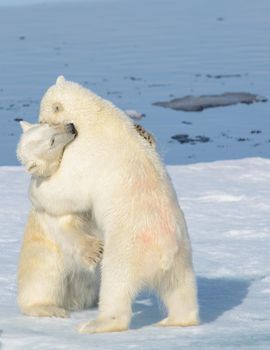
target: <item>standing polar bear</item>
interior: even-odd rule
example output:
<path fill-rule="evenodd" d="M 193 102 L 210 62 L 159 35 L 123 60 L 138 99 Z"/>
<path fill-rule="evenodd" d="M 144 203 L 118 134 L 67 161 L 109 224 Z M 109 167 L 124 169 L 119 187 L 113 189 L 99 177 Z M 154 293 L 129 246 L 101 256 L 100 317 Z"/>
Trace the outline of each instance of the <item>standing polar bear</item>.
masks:
<path fill-rule="evenodd" d="M 79 85 L 59 77 L 55 85 L 46 92 L 42 100 L 40 110 L 40 122 L 51 124 L 73 122 L 79 135 L 65 150 L 58 170 L 53 176 L 43 180 L 33 177 L 30 186 L 30 198 L 37 211 L 45 212 L 51 222 L 67 215 L 80 216 L 87 220 L 89 213 L 104 241 L 104 253 L 102 263 L 102 273 L 98 316 L 96 320 L 79 325 L 79 331 L 85 333 L 122 331 L 128 328 L 131 317 L 131 305 L 136 294 L 144 287 L 153 288 L 158 292 L 168 311 L 168 317 L 159 323 L 164 326 L 189 326 L 198 324 L 198 311 L 196 282 L 192 265 L 192 254 L 185 221 L 170 180 L 154 148 L 136 132 L 132 123 L 126 115 L 112 104 Z"/>

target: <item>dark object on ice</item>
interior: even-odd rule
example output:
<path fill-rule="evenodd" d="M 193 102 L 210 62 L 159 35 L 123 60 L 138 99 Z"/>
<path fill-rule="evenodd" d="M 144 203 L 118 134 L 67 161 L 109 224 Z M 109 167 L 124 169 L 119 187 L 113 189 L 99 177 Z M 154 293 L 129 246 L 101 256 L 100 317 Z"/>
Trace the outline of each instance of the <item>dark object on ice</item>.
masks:
<path fill-rule="evenodd" d="M 241 137 L 237 139 L 238 142 L 242 142 L 249 141 L 249 139 L 247 138 L 241 138 Z"/>
<path fill-rule="evenodd" d="M 266 102 L 268 98 L 249 93 L 241 92 L 239 93 L 226 93 L 218 95 L 213 95 L 191 96 L 187 96 L 180 98 L 173 99 L 169 101 L 157 102 L 153 103 L 153 105 L 169 108 L 176 110 L 189 111 L 201 111 L 207 108 L 219 107 L 232 105 L 240 103 L 249 104 L 256 102 Z"/>
<path fill-rule="evenodd" d="M 240 74 L 219 74 L 215 75 L 207 74 L 206 77 L 209 78 L 219 79 L 226 78 L 240 78 L 243 76 Z"/>
<path fill-rule="evenodd" d="M 210 138 L 208 137 L 199 135 L 194 138 L 192 138 L 187 134 L 178 134 L 171 137 L 171 138 L 178 141 L 179 143 L 184 144 L 188 143 L 193 145 L 197 143 L 206 143 L 210 141 Z"/>
<path fill-rule="evenodd" d="M 23 118 L 14 118 L 14 121 L 18 122 L 23 121 Z"/>
<path fill-rule="evenodd" d="M 128 76 L 130 77 L 125 77 L 125 79 L 128 79 L 132 81 L 140 81 L 143 79 L 141 78 L 136 77 L 132 76 Z"/>
<path fill-rule="evenodd" d="M 263 132 L 260 130 L 251 130 L 250 133 L 253 134 L 259 134 Z"/>
<path fill-rule="evenodd" d="M 19 40 L 25 40 L 27 38 L 25 36 L 21 36 L 20 35 Z"/>
<path fill-rule="evenodd" d="M 211 74 L 202 74 L 199 73 L 195 74 L 195 77 L 204 77 L 216 79 L 220 79 L 235 78 L 240 78 L 244 76 L 248 76 L 248 73 L 242 74 L 213 74 L 215 75 Z"/>

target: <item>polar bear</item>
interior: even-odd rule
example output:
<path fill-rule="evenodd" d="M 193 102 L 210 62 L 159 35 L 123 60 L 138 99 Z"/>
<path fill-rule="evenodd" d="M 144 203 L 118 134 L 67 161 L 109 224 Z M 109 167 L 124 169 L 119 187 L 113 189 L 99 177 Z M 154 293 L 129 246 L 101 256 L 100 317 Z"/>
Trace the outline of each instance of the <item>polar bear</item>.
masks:
<path fill-rule="evenodd" d="M 64 151 L 60 166 L 54 176 L 42 180 L 32 177 L 29 192 L 32 203 L 37 210 L 46 212 L 48 221 L 52 224 L 51 218 L 59 218 L 71 215 L 80 215 L 85 218 L 91 211 L 93 221 L 104 239 L 104 253 L 102 263 L 102 272 L 99 307 L 98 319 L 80 325 L 78 331 L 85 333 L 122 331 L 127 329 L 130 323 L 132 302 L 137 293 L 143 288 L 148 287 L 156 290 L 168 311 L 168 316 L 160 322 L 160 326 L 188 326 L 197 325 L 199 321 L 196 282 L 193 269 L 191 247 L 184 216 L 178 204 L 175 192 L 168 175 L 155 149 L 136 132 L 132 123 L 126 115 L 112 104 L 79 85 L 59 77 L 55 85 L 48 89 L 41 101 L 39 121 L 51 124 L 72 122 L 78 132 L 78 136 Z"/>
<path fill-rule="evenodd" d="M 53 228 L 44 227 L 46 213 L 38 211 L 33 207 L 29 220 L 20 255 L 18 270 L 18 302 L 21 309 L 24 313 L 33 316 L 54 316 L 67 317 L 69 310 L 92 306 L 97 297 L 99 285 L 96 280 L 94 271 L 96 263 L 100 261 L 103 250 L 103 243 L 94 236 L 91 226 L 85 224 L 85 220 L 76 215 L 75 218 L 71 215 L 64 217 L 60 220 L 54 219 L 55 224 Z M 17 147 L 17 154 L 18 158 L 30 173 L 37 178 L 44 179 L 54 174 L 58 169 L 65 147 L 75 139 L 77 133 L 73 123 L 49 126 L 48 124 L 31 124 L 24 121 L 20 123 L 24 132 Z"/>

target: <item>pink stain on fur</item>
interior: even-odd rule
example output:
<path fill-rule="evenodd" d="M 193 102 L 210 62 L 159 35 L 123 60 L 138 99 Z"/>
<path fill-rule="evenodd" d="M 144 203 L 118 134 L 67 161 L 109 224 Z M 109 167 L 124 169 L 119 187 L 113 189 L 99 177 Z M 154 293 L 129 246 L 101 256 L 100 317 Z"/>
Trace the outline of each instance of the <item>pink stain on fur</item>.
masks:
<path fill-rule="evenodd" d="M 153 232 L 149 231 L 143 231 L 139 236 L 143 243 L 147 246 L 155 244 L 155 241 Z"/>

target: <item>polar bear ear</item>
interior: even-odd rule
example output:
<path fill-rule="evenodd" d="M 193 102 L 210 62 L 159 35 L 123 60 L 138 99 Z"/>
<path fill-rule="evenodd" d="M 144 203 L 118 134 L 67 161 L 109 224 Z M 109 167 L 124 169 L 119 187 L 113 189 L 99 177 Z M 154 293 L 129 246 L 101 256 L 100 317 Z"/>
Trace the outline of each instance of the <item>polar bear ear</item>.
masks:
<path fill-rule="evenodd" d="M 64 76 L 63 75 L 60 75 L 60 77 L 59 75 L 57 79 L 56 82 L 57 85 L 62 84 L 66 81 Z"/>
<path fill-rule="evenodd" d="M 25 121 L 20 121 L 20 125 L 23 131 L 24 132 L 25 132 L 32 128 L 33 126 L 33 125 Z"/>

